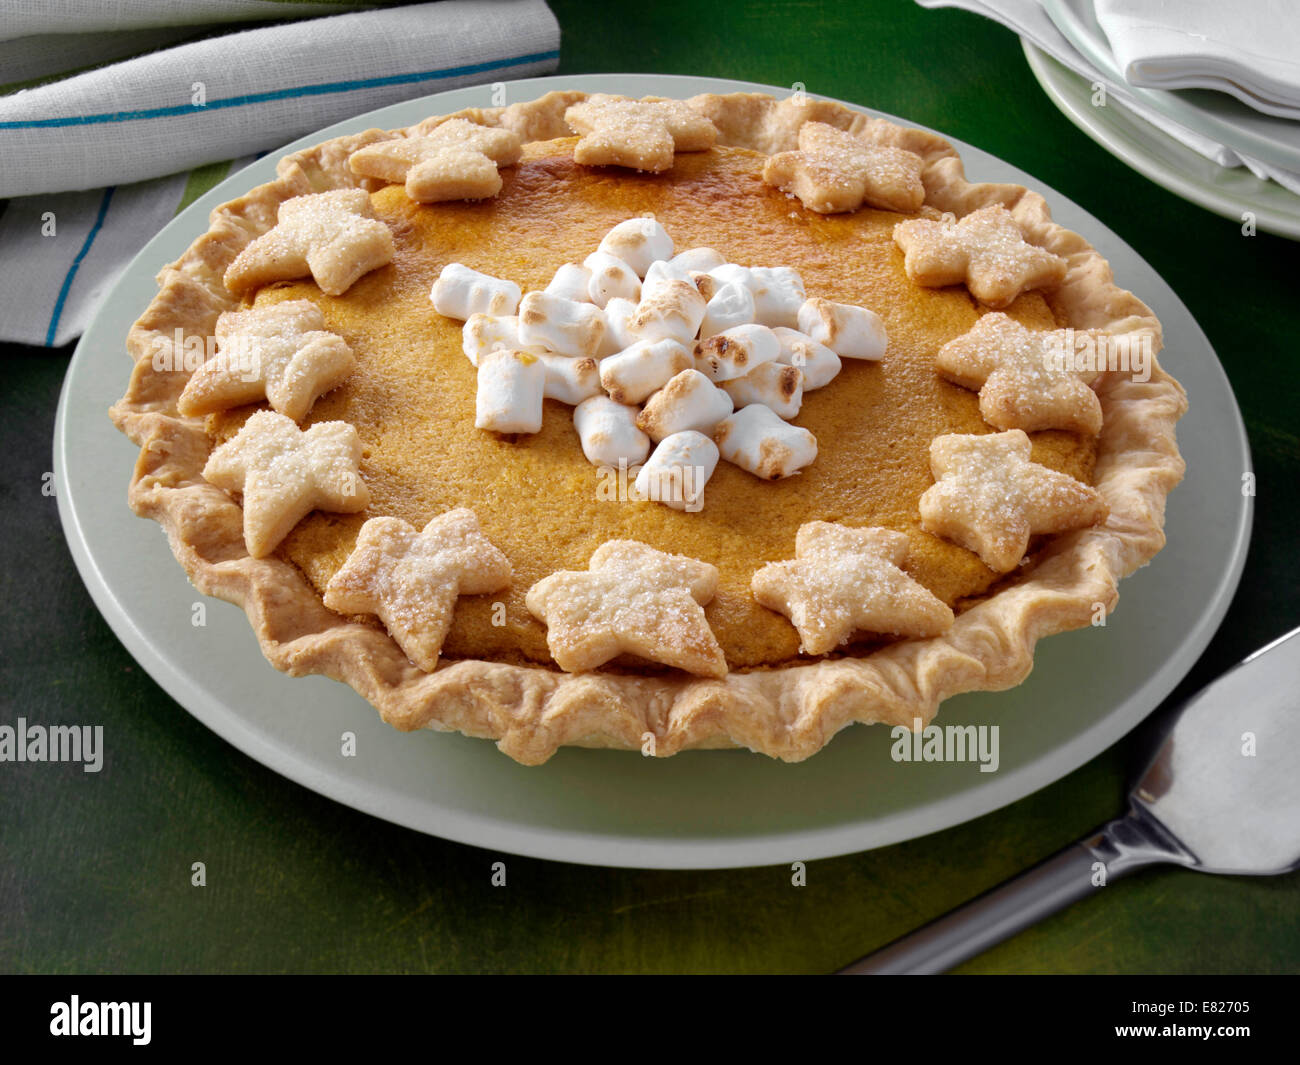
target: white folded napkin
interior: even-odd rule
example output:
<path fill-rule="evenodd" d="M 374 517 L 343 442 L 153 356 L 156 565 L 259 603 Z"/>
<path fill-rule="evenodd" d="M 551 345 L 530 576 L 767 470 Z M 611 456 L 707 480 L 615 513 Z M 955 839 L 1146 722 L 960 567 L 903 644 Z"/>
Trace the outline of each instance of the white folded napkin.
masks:
<path fill-rule="evenodd" d="M 196 176 L 207 186 L 230 170 L 233 156 L 245 161 L 331 123 L 395 102 L 464 85 L 538 75 L 558 64 L 559 27 L 543 0 L 442 0 L 432 3 L 366 10 L 258 28 L 171 47 L 0 98 L 0 198 L 12 196 L 0 220 L 0 340 L 59 346 L 81 333 L 104 293 L 138 251 L 194 192 Z M 117 0 L 112 4 L 86 0 L 18 4 L 59 14 L 78 5 L 88 19 L 66 25 L 82 29 L 96 16 L 108 26 L 178 7 L 176 0 Z M 242 10 L 245 19 L 250 8 L 339 9 L 337 4 L 264 3 L 260 0 L 208 0 L 184 9 Z M 60 24 L 40 24 L 31 11 L 14 23 L 7 11 L 2 32 L 22 32 L 28 41 L 46 39 Z"/>
<path fill-rule="evenodd" d="M 1162 89 L 1205 88 L 1229 93 L 1260 112 L 1293 119 L 1300 118 L 1300 5 L 1294 0 L 1179 0 L 1096 0 L 1095 13 L 1127 82 L 1135 86 Z"/>
<path fill-rule="evenodd" d="M 1300 196 L 1300 173 L 1283 169 L 1242 154 L 1200 133 L 1193 131 L 1142 103 L 1123 87 L 1110 81 L 1076 50 L 1054 25 L 1039 0 L 916 0 L 920 5 L 927 8 L 954 7 L 977 13 L 1000 23 L 1026 39 L 1091 83 L 1099 82 L 1105 86 L 1109 105 L 1117 104 L 1203 157 L 1225 167 L 1245 166 L 1258 177 L 1272 180 Z"/>

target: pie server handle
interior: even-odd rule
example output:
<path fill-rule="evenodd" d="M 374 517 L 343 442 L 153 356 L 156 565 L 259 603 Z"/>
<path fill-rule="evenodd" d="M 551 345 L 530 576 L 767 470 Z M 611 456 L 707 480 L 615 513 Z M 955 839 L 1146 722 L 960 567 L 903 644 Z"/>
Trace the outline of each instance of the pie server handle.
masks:
<path fill-rule="evenodd" d="M 1062 909 L 1113 880 L 1145 865 L 1179 860 L 1144 820 L 1132 814 L 1113 821 L 1091 836 L 1073 844 L 1025 872 L 887 946 L 841 969 L 839 975 L 890 975 L 942 973 Z"/>

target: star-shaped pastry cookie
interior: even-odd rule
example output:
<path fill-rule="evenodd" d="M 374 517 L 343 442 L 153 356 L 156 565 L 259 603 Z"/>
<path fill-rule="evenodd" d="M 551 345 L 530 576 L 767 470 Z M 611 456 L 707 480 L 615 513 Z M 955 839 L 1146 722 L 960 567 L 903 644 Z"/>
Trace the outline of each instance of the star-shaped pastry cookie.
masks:
<path fill-rule="evenodd" d="M 1006 307 L 1024 291 L 1057 285 L 1063 280 L 1067 269 L 1067 260 L 1026 241 L 1011 211 L 996 203 L 970 213 L 957 222 L 949 216 L 941 220 L 911 219 L 896 224 L 893 238 L 904 254 L 904 268 L 910 280 L 922 286 L 933 287 L 965 283 L 972 294 L 983 303 L 994 308 Z"/>
<path fill-rule="evenodd" d="M 326 586 L 324 604 L 340 614 L 376 614 L 409 659 L 425 672 L 434 672 L 459 596 L 492 593 L 509 585 L 513 573 L 507 557 L 482 534 L 474 511 L 460 507 L 433 518 L 420 532 L 402 519 L 391 517 L 372 518 L 363 525 L 352 553 Z"/>
<path fill-rule="evenodd" d="M 1061 429 L 1095 436 L 1101 430 L 1103 417 L 1100 401 L 1090 385 L 1099 377 L 1097 369 L 1076 368 L 1073 330 L 1032 331 L 998 311 L 984 314 L 968 332 L 942 346 L 935 361 L 941 374 L 954 383 L 979 392 L 980 412 L 985 421 L 1000 429 L 1018 428 L 1027 431 Z"/>
<path fill-rule="evenodd" d="M 931 468 L 937 482 L 920 497 L 921 526 L 930 533 L 953 541 L 974 552 L 995 572 L 1011 572 L 1024 556 L 1031 534 L 1056 533 L 1097 524 L 1108 517 L 1108 507 L 1097 490 L 1071 477 L 1030 461 L 1031 445 L 1027 434 L 1018 429 L 984 435 L 951 434 L 938 437 L 930 444 Z"/>
<path fill-rule="evenodd" d="M 586 165 L 615 165 L 659 173 L 670 168 L 676 151 L 701 151 L 713 146 L 718 131 L 711 121 L 680 100 L 639 101 L 597 93 L 585 101 L 570 106 L 565 113 L 565 121 L 581 137 L 574 149 L 574 161 Z"/>
<path fill-rule="evenodd" d="M 196 369 L 178 400 L 178 410 L 184 416 L 198 416 L 265 399 L 272 408 L 297 422 L 306 416 L 317 398 L 341 384 L 353 370 L 356 358 L 347 343 L 338 335 L 324 330 L 324 318 L 318 307 L 309 300 L 293 300 L 242 311 L 225 312 L 218 318 L 215 329 L 217 352 Z"/>
<path fill-rule="evenodd" d="M 871 207 L 910 213 L 919 210 L 926 194 L 921 179 L 923 160 L 914 153 L 898 148 L 870 142 L 825 123 L 808 121 L 799 128 L 797 150 L 782 152 L 768 158 L 762 175 L 765 182 L 798 197 L 807 208 L 818 213 L 836 213 L 852 211 L 865 204 Z"/>
<path fill-rule="evenodd" d="M 548 626 L 548 648 L 559 667 L 570 672 L 592 670 L 623 652 L 706 676 L 721 677 L 727 672 L 724 656 L 701 608 L 714 597 L 718 579 L 716 567 L 687 557 L 665 553 L 637 541 L 617 540 L 605 543 L 591 555 L 588 571 L 559 571 L 539 581 L 527 593 L 526 604 L 530 612 Z"/>
<path fill-rule="evenodd" d="M 338 189 L 289 199 L 280 204 L 276 225 L 246 246 L 227 268 L 224 279 L 227 288 L 238 295 L 274 281 L 299 279 L 311 275 L 323 292 L 340 296 L 362 275 L 391 261 L 395 246 L 389 226 L 374 216 L 367 191 L 360 189 Z"/>
<path fill-rule="evenodd" d="M 450 119 L 421 136 L 401 137 L 368 145 L 351 154 L 348 163 L 353 172 L 393 183 L 403 183 L 411 199 L 424 203 L 452 200 L 475 200 L 496 196 L 503 184 L 497 168 L 517 164 L 522 152 L 522 141 L 518 134 L 510 130 L 479 125 L 464 119 Z"/>
<path fill-rule="evenodd" d="M 858 631 L 910 637 L 930 637 L 946 631 L 954 621 L 950 608 L 901 569 L 907 555 L 908 538 L 901 533 L 880 528 L 853 528 L 817 520 L 800 526 L 796 537 L 795 560 L 768 564 L 754 573 L 750 586 L 758 602 L 789 617 L 801 637 L 804 653 L 825 654 L 846 643 Z"/>
<path fill-rule="evenodd" d="M 369 492 L 357 469 L 363 447 L 353 425 L 340 421 L 322 422 L 303 432 L 292 420 L 277 412 L 262 410 L 251 415 L 234 438 L 217 447 L 209 457 L 202 473 L 207 482 L 230 493 L 242 493 L 245 542 L 250 555 L 257 559 L 268 555 L 305 515 L 316 509 L 347 513 L 361 511 L 369 504 Z"/>

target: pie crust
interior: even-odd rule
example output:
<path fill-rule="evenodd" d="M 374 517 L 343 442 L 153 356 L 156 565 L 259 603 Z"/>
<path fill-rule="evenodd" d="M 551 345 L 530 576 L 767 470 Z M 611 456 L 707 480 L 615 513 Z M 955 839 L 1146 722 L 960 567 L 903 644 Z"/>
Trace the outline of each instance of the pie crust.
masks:
<path fill-rule="evenodd" d="M 1116 604 L 1118 581 L 1150 560 L 1162 548 L 1165 499 L 1184 471 L 1174 432 L 1187 403 L 1183 389 L 1154 362 L 1147 381 L 1112 372 L 1095 386 L 1104 417 L 1092 480 L 1110 510 L 1105 524 L 1054 536 L 1033 557 L 1033 563 L 989 597 L 963 611 L 944 635 L 891 643 L 862 655 L 731 672 L 718 680 L 681 674 L 578 673 L 476 660 L 445 662 L 432 674 L 419 670 L 386 632 L 333 613 L 296 567 L 276 557 L 251 558 L 245 546 L 240 506 L 201 476 L 211 448 L 203 417 L 181 417 L 176 406 L 187 375 L 155 370 L 154 353 L 178 331 L 210 337 L 219 314 L 242 307 L 222 279 L 240 250 L 275 226 L 279 205 L 292 197 L 338 189 L 376 189 L 384 183 L 356 175 L 347 164 L 350 153 L 407 132 L 372 130 L 323 143 L 280 160 L 276 180 L 212 211 L 209 230 L 158 275 L 160 292 L 131 330 L 126 345 L 135 362 L 127 392 L 110 412 L 116 426 L 141 448 L 127 496 L 135 513 L 158 521 L 195 588 L 243 607 L 268 661 L 290 675 L 322 674 L 349 684 L 399 730 L 429 728 L 496 740 L 501 751 L 523 764 L 542 764 L 561 746 L 620 748 L 665 756 L 689 749 L 742 747 L 793 762 L 812 756 L 843 727 L 856 722 L 912 726 L 930 722 L 942 700 L 961 691 L 1010 689 L 1028 676 L 1038 638 L 1089 624 Z M 1109 265 L 1082 237 L 1053 223 L 1043 197 L 1018 185 L 967 182 L 956 150 L 934 133 L 901 127 L 832 102 L 751 94 L 706 95 L 685 102 L 717 127 L 717 143 L 773 155 L 798 149 L 800 126 L 812 120 L 921 156 L 926 207 L 961 218 L 991 204 L 1007 207 L 1029 242 L 1067 261 L 1065 279 L 1046 296 L 1055 314 L 1076 329 L 1148 335 L 1153 354 L 1160 348 L 1160 324 L 1138 297 L 1114 285 Z M 497 109 L 471 109 L 426 120 L 411 131 L 426 132 L 450 116 L 515 132 L 526 143 L 572 135 L 564 111 L 589 96 L 572 90 Z"/>

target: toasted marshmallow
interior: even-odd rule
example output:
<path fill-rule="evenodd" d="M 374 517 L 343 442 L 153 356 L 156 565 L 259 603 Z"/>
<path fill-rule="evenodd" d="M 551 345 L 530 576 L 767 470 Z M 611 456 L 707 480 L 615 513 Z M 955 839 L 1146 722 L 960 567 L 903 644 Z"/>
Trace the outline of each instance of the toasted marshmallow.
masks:
<path fill-rule="evenodd" d="M 661 282 L 672 280 L 693 283 L 690 271 L 674 264 L 672 260 L 657 260 L 650 265 L 644 279 L 645 285 L 651 285 Z"/>
<path fill-rule="evenodd" d="M 747 324 L 735 327 L 696 343 L 694 347 L 694 366 L 714 382 L 721 382 L 744 376 L 760 364 L 777 360 L 780 350 L 780 344 L 772 330 L 762 325 Z"/>
<path fill-rule="evenodd" d="M 692 283 L 700 293 L 706 302 L 712 299 L 718 290 L 725 282 L 718 280 L 709 272 L 702 272 L 691 270 L 689 274 Z M 743 282 L 736 282 L 746 287 Z"/>
<path fill-rule="evenodd" d="M 472 365 L 477 366 L 483 355 L 494 350 L 520 350 L 524 348 L 519 339 L 519 321 L 517 316 L 497 316 L 476 312 L 469 317 L 462 330 L 463 350 Z"/>
<path fill-rule="evenodd" d="M 475 427 L 503 433 L 537 433 L 541 427 L 546 374 L 545 365 L 535 354 L 523 351 L 500 350 L 486 353 L 480 360 L 478 368 Z"/>
<path fill-rule="evenodd" d="M 794 366 L 774 362 L 762 363 L 745 376 L 723 382 L 722 387 L 731 398 L 737 410 L 753 404 L 761 404 L 769 408 L 782 419 L 790 420 L 796 417 L 801 406 L 803 393 L 802 372 Z"/>
<path fill-rule="evenodd" d="M 788 477 L 815 460 L 817 453 L 817 441 L 810 431 L 783 421 L 769 407 L 759 404 L 750 404 L 720 423 L 714 433 L 721 455 L 730 462 L 761 478 L 770 480 Z"/>
<path fill-rule="evenodd" d="M 677 374 L 651 396 L 636 420 L 637 426 L 656 442 L 676 433 L 688 430 L 711 434 L 716 425 L 734 410 L 731 396 L 713 385 L 706 376 L 694 369 L 687 369 Z"/>
<path fill-rule="evenodd" d="M 587 266 L 572 262 L 568 262 L 559 267 L 551 281 L 544 290 L 547 294 L 579 302 L 590 302 L 589 288 L 592 272 Z"/>
<path fill-rule="evenodd" d="M 630 265 L 618 257 L 598 250 L 588 256 L 582 264 L 591 274 L 588 286 L 588 296 L 597 306 L 603 308 L 611 298 L 623 298 L 635 301 L 640 300 L 641 284 L 638 276 Z"/>
<path fill-rule="evenodd" d="M 638 338 L 629 328 L 630 320 L 636 311 L 637 304 L 630 300 L 616 297 L 610 299 L 604 309 L 606 324 L 605 335 L 597 354 L 597 358 L 602 358 L 619 352 L 637 342 Z"/>
<path fill-rule="evenodd" d="M 833 350 L 796 330 L 784 327 L 775 327 L 773 331 L 781 345 L 781 351 L 777 359 L 779 363 L 798 367 L 803 375 L 802 385 L 804 393 L 823 387 L 837 376 L 841 368 L 841 361 Z"/>
<path fill-rule="evenodd" d="M 755 267 L 750 270 L 752 279 L 751 290 L 754 294 L 756 307 L 755 321 L 770 327 L 782 326 L 793 327 L 797 324 L 799 310 L 805 299 L 804 283 L 798 272 L 792 268 L 780 267 Z"/>
<path fill-rule="evenodd" d="M 579 403 L 574 410 L 574 425 L 580 439 L 583 452 L 590 462 L 599 466 L 618 466 L 621 460 L 629 467 L 642 464 L 650 450 L 650 438 L 637 427 L 637 408 L 617 403 L 604 395 L 595 395 Z"/>
<path fill-rule="evenodd" d="M 694 512 L 702 509 L 704 488 L 716 467 L 720 451 L 711 439 L 698 432 L 688 430 L 670 435 L 662 440 L 636 477 L 635 485 L 639 498 L 660 502 L 674 509 Z"/>
<path fill-rule="evenodd" d="M 699 272 L 703 273 L 722 265 L 726 260 L 721 254 L 712 248 L 704 247 L 697 247 L 680 252 L 670 260 L 670 265 L 687 272 Z"/>
<path fill-rule="evenodd" d="M 606 329 L 605 316 L 597 306 L 535 291 L 524 296 L 519 308 L 519 333 L 521 343 L 526 347 L 540 347 L 561 354 L 576 357 L 594 356 L 600 349 Z"/>
<path fill-rule="evenodd" d="M 467 320 L 476 312 L 500 316 L 514 315 L 521 300 L 521 288 L 512 281 L 500 279 L 475 271 L 458 263 L 450 263 L 443 268 L 430 293 L 435 310 L 448 317 Z"/>
<path fill-rule="evenodd" d="M 575 358 L 542 351 L 536 355 L 545 367 L 544 396 L 571 405 L 576 405 L 591 397 L 601 393 L 601 387 L 599 365 L 596 359 L 589 357 Z"/>
<path fill-rule="evenodd" d="M 691 355 L 685 346 L 671 339 L 655 341 L 641 340 L 617 354 L 604 359 L 600 364 L 600 378 L 602 386 L 614 401 L 627 404 L 639 403 L 663 386 L 674 376 L 692 365 Z"/>
<path fill-rule="evenodd" d="M 674 251 L 673 241 L 662 225 L 652 218 L 630 218 L 612 228 L 600 242 L 597 250 L 615 256 L 630 265 L 640 278 L 644 278 L 651 264 L 656 261 L 671 259 Z"/>
<path fill-rule="evenodd" d="M 741 284 L 749 289 L 755 300 L 755 322 L 770 327 L 782 326 L 793 327 L 797 324 L 799 310 L 805 300 L 804 284 L 800 275 L 793 268 L 779 267 L 760 267 L 748 268 L 734 264 L 726 263 L 709 271 L 708 276 L 713 282 L 696 281 L 706 298 L 710 298 L 718 288 L 729 283 Z"/>
<path fill-rule="evenodd" d="M 640 339 L 654 341 L 669 339 L 688 345 L 694 341 L 705 313 L 705 299 L 689 281 L 670 276 L 665 265 L 665 274 L 648 277 L 635 313 L 628 322 L 628 329 Z M 652 270 L 662 265 L 657 262 Z"/>
<path fill-rule="evenodd" d="M 737 264 L 725 262 L 708 270 L 707 275 L 712 279 L 716 286 L 732 283 L 750 287 L 753 282 L 750 269 Z"/>
<path fill-rule="evenodd" d="M 798 329 L 815 341 L 831 348 L 842 358 L 879 360 L 887 349 L 887 337 L 884 325 L 879 316 L 866 308 L 837 303 L 815 296 L 804 302 L 798 313 Z"/>
<path fill-rule="evenodd" d="M 746 286 L 735 282 L 728 282 L 718 287 L 706 305 L 705 315 L 698 332 L 702 340 L 739 325 L 754 323 L 756 310 L 754 297 Z"/>

